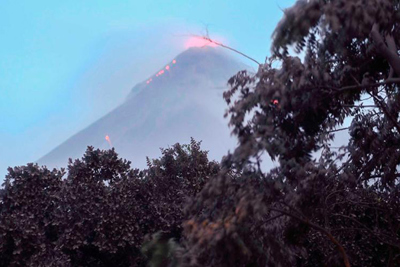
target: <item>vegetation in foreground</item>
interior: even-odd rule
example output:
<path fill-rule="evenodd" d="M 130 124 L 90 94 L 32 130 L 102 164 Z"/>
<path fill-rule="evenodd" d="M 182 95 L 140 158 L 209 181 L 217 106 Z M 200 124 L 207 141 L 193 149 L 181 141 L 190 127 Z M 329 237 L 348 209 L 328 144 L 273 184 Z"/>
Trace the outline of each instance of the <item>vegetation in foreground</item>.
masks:
<path fill-rule="evenodd" d="M 298 2 L 285 13 L 273 36 L 272 54 L 254 76 L 242 71 L 230 79 L 231 89 L 225 93 L 232 132 L 240 141 L 234 152 L 226 156 L 220 164 L 208 161 L 206 154 L 193 139 L 190 145 L 178 145 L 163 151 L 160 159 L 148 161 L 148 168 L 142 171 L 130 169 L 128 162 L 118 158 L 115 152 L 89 149 L 81 160 L 70 162 L 66 179 L 63 170 L 50 170 L 31 164 L 10 169 L 2 194 L 0 216 L 0 265 L 5 266 L 220 266 L 400 266 L 400 192 L 399 188 L 400 140 L 399 105 L 400 63 L 399 53 L 400 27 L 400 0 L 311 0 Z M 345 146 L 338 148 L 332 146 L 333 134 L 340 130 L 348 130 L 350 138 Z M 262 169 L 262 157 L 266 152 L 280 166 L 267 172 Z M 290 46 L 303 55 L 303 60 L 288 52 Z M 342 129 L 345 118 L 351 121 L 350 127 Z"/>

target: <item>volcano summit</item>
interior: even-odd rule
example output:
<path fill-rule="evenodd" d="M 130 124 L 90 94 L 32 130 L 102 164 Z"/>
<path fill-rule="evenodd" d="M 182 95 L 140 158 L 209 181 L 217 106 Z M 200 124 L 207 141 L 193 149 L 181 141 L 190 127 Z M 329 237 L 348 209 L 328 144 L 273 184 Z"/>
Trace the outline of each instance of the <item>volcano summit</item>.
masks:
<path fill-rule="evenodd" d="M 219 160 L 231 149 L 235 147 L 235 139 L 231 137 L 228 122 L 222 117 L 227 106 L 222 96 L 223 91 L 227 88 L 227 80 L 238 71 L 249 68 L 225 54 L 220 48 L 206 47 L 188 49 L 166 64 L 152 76 L 133 87 L 125 102 L 103 117 L 70 138 L 42 158 L 38 162 L 49 167 L 66 167 L 69 158 L 75 159 L 81 157 L 88 146 L 104 149 L 115 147 L 116 151 L 121 157 L 132 161 L 132 166 L 142 168 L 146 166 L 146 157 L 155 158 L 160 154 L 159 147 L 166 148 L 176 143 L 188 143 L 191 137 L 198 141 L 202 140 L 202 147 L 209 151 L 209 158 Z"/>

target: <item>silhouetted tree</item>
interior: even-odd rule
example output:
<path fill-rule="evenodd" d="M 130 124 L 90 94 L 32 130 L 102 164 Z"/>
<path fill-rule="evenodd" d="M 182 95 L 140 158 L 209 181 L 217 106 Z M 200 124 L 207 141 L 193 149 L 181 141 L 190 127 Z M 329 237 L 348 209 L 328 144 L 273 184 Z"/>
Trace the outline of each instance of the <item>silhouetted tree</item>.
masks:
<path fill-rule="evenodd" d="M 0 266 L 64 266 L 67 261 L 66 257 L 58 250 L 54 248 L 63 231 L 58 223 L 63 216 L 59 208 L 60 193 L 62 189 L 62 177 L 65 172 L 56 170 L 50 171 L 45 168 L 41 168 L 36 165 L 30 164 L 26 166 L 9 168 L 4 184 L 4 191 L 1 198 L 0 221 Z"/>
<path fill-rule="evenodd" d="M 260 66 L 256 76 L 243 71 L 230 79 L 231 89 L 223 94 L 229 106 L 227 113 L 233 133 L 240 140 L 237 149 L 225 158 L 219 178 L 211 180 L 188 209 L 190 219 L 185 222 L 184 246 L 186 251 L 181 258 L 185 265 L 204 266 L 400 266 L 400 197 L 399 188 L 400 138 L 399 105 L 400 63 L 399 51 L 400 29 L 400 1 L 392 0 L 357 1 L 353 0 L 299 1 L 285 13 L 273 36 L 272 57 Z M 331 147 L 335 132 L 347 129 L 351 137 L 341 149 Z M 280 165 L 266 174 L 261 159 L 266 153 Z M 302 59 L 289 53 L 289 47 L 294 47 L 296 52 L 301 54 Z M 230 175 L 232 168 L 241 172 L 240 178 Z M 350 127 L 344 127 L 345 118 L 352 121 Z M 365 102 L 368 97 L 371 104 Z"/>
<path fill-rule="evenodd" d="M 114 150 L 101 151 L 89 147 L 82 159 L 70 160 L 67 177 L 63 179 L 64 171 L 50 170 L 33 164 L 9 169 L 1 199 L 0 228 L 0 266 L 138 266 L 146 264 L 147 259 L 140 251 L 146 235 L 154 235 L 179 240 L 182 232 L 183 211 L 186 201 L 197 194 L 210 177 L 219 172 L 218 163 L 208 161 L 207 152 L 200 149 L 200 143 L 193 140 L 189 145 L 177 144 L 170 148 L 162 150 L 162 157 L 148 162 L 148 168 L 142 171 L 136 169 L 132 170 L 128 161 L 120 159 Z M 149 250 L 144 255 L 154 255 Z"/>

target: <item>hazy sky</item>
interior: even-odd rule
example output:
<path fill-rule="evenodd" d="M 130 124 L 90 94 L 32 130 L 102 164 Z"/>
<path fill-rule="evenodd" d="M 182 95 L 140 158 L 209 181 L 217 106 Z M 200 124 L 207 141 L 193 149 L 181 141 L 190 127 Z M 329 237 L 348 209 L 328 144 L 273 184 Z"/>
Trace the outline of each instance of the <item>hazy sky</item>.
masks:
<path fill-rule="evenodd" d="M 0 158 L 0 181 L 5 176 L 7 166 L 20 165 L 35 161 L 74 134 L 121 103 L 135 84 L 144 80 L 179 53 L 185 49 L 185 43 L 191 34 L 203 35 L 207 26 L 211 37 L 219 40 L 244 52 L 262 62 L 269 53 L 270 38 L 275 26 L 282 16 L 282 9 L 293 4 L 294 0 L 272 0 L 242 1 L 237 0 L 223 1 L 219 0 L 129 1 L 115 0 L 111 1 L 89 0 L 82 1 L 0 0 L 0 137 L 1 141 Z M 247 65 L 252 63 L 242 59 Z"/>

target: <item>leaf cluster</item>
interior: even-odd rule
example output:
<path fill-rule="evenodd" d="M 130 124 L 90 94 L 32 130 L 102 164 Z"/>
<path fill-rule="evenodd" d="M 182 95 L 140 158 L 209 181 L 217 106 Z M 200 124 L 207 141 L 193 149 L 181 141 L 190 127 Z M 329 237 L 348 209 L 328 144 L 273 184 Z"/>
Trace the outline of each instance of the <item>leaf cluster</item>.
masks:
<path fill-rule="evenodd" d="M 199 191 L 209 178 L 219 171 L 218 163 L 208 161 L 207 152 L 200 149 L 200 143 L 193 140 L 189 145 L 177 144 L 170 148 L 162 150 L 162 157 L 149 161 L 149 166 L 145 170 L 131 169 L 128 161 L 119 158 L 114 150 L 103 151 L 89 147 L 82 159 L 70 160 L 67 173 L 63 170 L 49 170 L 34 164 L 20 167 L 10 168 L 5 183 L 0 205 L 0 266 L 144 266 L 149 259 L 141 251 L 142 244 L 152 233 L 161 232 L 165 236 L 179 240 L 182 232 L 181 224 L 184 217 L 184 204 Z"/>

